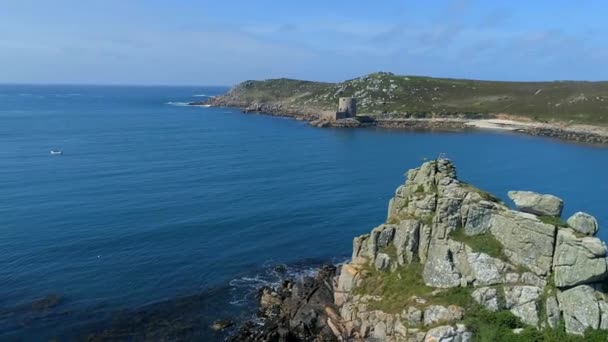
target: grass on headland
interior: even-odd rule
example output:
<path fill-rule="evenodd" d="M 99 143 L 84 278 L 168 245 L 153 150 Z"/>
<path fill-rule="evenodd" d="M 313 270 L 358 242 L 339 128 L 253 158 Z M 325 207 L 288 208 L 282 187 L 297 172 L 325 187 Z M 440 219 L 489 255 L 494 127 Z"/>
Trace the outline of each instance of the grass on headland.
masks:
<path fill-rule="evenodd" d="M 477 193 L 485 200 L 490 202 L 501 203 L 503 203 L 501 199 L 486 191 L 480 189 L 474 186 L 464 182 L 461 182 L 461 185 L 469 190 Z"/>
<path fill-rule="evenodd" d="M 361 285 L 354 289 L 354 294 L 381 296 L 381 300 L 369 303 L 369 309 L 395 314 L 400 313 L 409 306 L 418 306 L 422 308 L 429 305 L 457 305 L 465 309 L 465 313 L 463 322 L 472 333 L 474 342 L 581 342 L 585 341 L 596 342 L 608 340 L 608 331 L 596 330 L 587 330 L 584 336 L 570 335 L 566 334 L 563 319 L 556 329 L 547 329 L 540 330 L 526 325 L 512 313 L 506 310 L 495 312 L 490 311 L 475 302 L 471 297 L 472 287 L 459 287 L 443 290 L 433 294 L 436 289 L 425 285 L 422 277 L 423 265 L 419 263 L 413 263 L 399 267 L 393 272 L 377 270 L 368 264 L 365 270 L 367 275 L 362 281 Z M 427 304 L 421 305 L 412 300 L 414 296 L 427 300 Z M 514 333 L 513 329 L 524 329 L 518 334 Z"/>
<path fill-rule="evenodd" d="M 397 258 L 398 258 L 397 254 L 397 250 L 395 246 L 393 244 L 389 244 L 389 245 L 380 249 L 379 252 L 387 254 L 390 257 L 391 261 L 396 262 Z"/>
<path fill-rule="evenodd" d="M 504 253 L 502 244 L 492 235 L 488 233 L 485 233 L 477 235 L 467 235 L 461 227 L 449 233 L 450 238 L 456 241 L 464 243 L 477 253 L 484 253 L 496 258 L 503 260 L 507 259 Z"/>
<path fill-rule="evenodd" d="M 382 300 L 370 303 L 370 308 L 374 309 L 381 310 L 387 313 L 400 313 L 409 306 L 416 305 L 415 297 L 425 299 L 428 305 L 434 304 L 467 306 L 471 299 L 470 294 L 472 289 L 459 287 L 445 290 L 433 295 L 434 288 L 427 286 L 424 282 L 422 274 L 423 270 L 423 265 L 417 262 L 398 267 L 395 271 L 380 271 L 368 265 L 365 270 L 366 275 L 359 286 L 354 290 L 354 294 L 363 295 L 371 295 L 380 296 Z"/>
<path fill-rule="evenodd" d="M 394 216 L 392 216 L 388 218 L 386 222 L 388 224 L 399 224 L 401 221 L 398 217 Z"/>
<path fill-rule="evenodd" d="M 559 227 L 568 227 L 568 224 L 563 220 L 559 217 L 551 216 L 538 216 L 539 220 L 540 220 L 544 223 Z"/>
<path fill-rule="evenodd" d="M 425 297 L 429 296 L 434 289 L 425 285 L 422 277 L 423 265 L 419 263 L 414 263 L 405 265 L 392 272 L 386 271 L 380 271 L 371 266 L 367 266 L 365 270 L 366 276 L 362 279 L 362 283 L 354 289 L 354 294 L 363 295 L 374 295 L 383 297 L 380 301 L 371 303 L 370 307 L 389 313 L 400 313 L 404 309 L 413 303 L 412 296 Z"/>

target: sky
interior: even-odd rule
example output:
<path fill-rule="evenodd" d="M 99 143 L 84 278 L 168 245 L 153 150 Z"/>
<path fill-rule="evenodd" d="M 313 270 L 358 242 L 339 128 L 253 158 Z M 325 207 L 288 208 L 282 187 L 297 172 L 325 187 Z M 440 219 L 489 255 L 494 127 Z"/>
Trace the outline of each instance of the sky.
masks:
<path fill-rule="evenodd" d="M 509 1 L 467 0 L 308 0 L 304 1 L 234 0 L 85 0 L 0 0 L 0 83 L 136 84 L 197 85 L 231 85 L 244 80 L 284 77 L 335 82 L 379 71 L 386 71 L 398 74 L 513 81 L 576 80 L 608 80 L 608 0 L 513 0 Z"/>

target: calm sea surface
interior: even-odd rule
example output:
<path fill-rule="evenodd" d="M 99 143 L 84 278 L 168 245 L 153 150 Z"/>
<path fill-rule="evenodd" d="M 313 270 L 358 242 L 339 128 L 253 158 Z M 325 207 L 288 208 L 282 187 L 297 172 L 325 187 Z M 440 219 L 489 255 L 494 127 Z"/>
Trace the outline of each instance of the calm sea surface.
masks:
<path fill-rule="evenodd" d="M 38 339 L 73 336 L 88 331 L 90 324 L 102 326 L 122 309 L 131 312 L 173 302 L 183 296 L 200 295 L 200 325 L 207 326 L 213 319 L 246 315 L 255 288 L 278 279 L 274 265 L 285 264 L 287 273 L 302 274 L 322 262 L 339 262 L 350 255 L 353 237 L 384 221 L 388 199 L 403 180 L 404 171 L 444 152 L 455 161 L 460 178 L 507 199 L 506 191 L 516 189 L 552 193 L 565 199 L 565 217 L 580 209 L 595 215 L 603 225 L 608 225 L 608 148 L 578 145 L 522 135 L 487 132 L 451 133 L 424 133 L 379 130 L 315 129 L 303 122 L 260 115 L 244 115 L 233 109 L 182 106 L 183 102 L 198 100 L 225 92 L 226 88 L 194 87 L 7 86 L 0 86 L 0 339 Z M 59 304 L 46 308 L 38 299 L 59 295 Z M 200 334 L 209 340 L 220 337 L 203 328 Z M 50 149 L 63 149 L 64 156 L 50 156 Z M 608 240 L 605 226 L 598 235 Z"/>

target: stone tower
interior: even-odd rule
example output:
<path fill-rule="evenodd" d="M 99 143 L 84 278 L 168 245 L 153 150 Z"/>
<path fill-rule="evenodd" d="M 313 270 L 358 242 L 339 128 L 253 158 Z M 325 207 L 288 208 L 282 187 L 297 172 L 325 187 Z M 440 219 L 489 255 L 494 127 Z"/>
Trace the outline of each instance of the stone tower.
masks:
<path fill-rule="evenodd" d="M 356 98 L 352 97 L 342 97 L 340 98 L 339 99 L 339 105 L 338 110 L 336 114 L 337 118 L 344 118 L 355 117 L 356 115 Z"/>

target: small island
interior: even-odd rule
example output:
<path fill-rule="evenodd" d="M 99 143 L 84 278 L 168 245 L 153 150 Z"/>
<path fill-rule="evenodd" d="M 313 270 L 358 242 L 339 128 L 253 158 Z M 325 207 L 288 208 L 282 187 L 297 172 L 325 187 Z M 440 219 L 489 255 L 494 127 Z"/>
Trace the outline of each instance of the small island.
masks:
<path fill-rule="evenodd" d="M 372 127 L 406 129 L 446 130 L 485 129 L 506 130 L 579 142 L 603 144 L 608 144 L 608 82 L 559 81 L 551 82 L 508 82 L 437 78 L 414 76 L 401 76 L 384 72 L 379 72 L 338 83 L 330 83 L 285 79 L 275 79 L 260 81 L 245 81 L 235 86 L 226 94 L 203 101 L 190 103 L 194 105 L 237 107 L 246 113 L 260 113 L 282 116 L 287 116 L 306 121 L 317 127 Z M 348 98 L 356 100 L 357 115 L 353 116 L 336 116 L 339 100 Z"/>
<path fill-rule="evenodd" d="M 293 340 L 300 341 L 604 341 L 608 338 L 608 294 L 605 286 L 608 273 L 608 248 L 595 235 L 599 228 L 595 217 L 579 211 L 565 221 L 561 220 L 563 201 L 556 196 L 526 191 L 511 191 L 508 195 L 518 210 L 512 209 L 496 197 L 457 178 L 455 165 L 445 157 L 424 164 L 407 172 L 405 184 L 398 187 L 388 206 L 387 221 L 353 240 L 352 258 L 341 266 L 323 266 L 315 277 L 299 282 L 286 281 L 277 288 L 263 288 L 260 292 L 260 324 L 246 323 L 232 340 L 265 341 Z"/>

